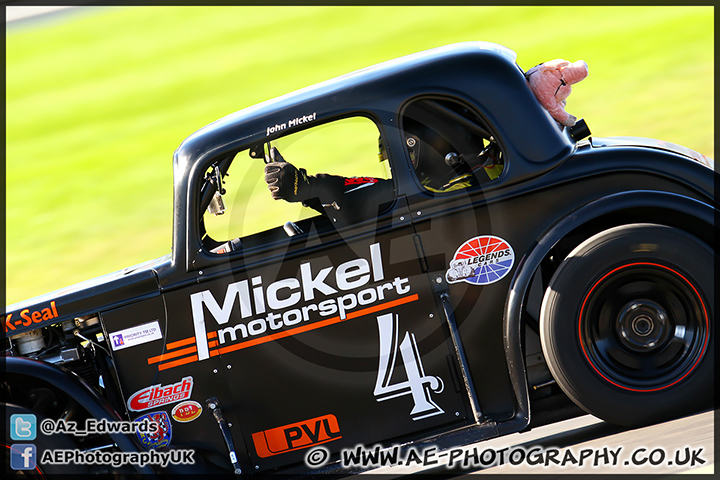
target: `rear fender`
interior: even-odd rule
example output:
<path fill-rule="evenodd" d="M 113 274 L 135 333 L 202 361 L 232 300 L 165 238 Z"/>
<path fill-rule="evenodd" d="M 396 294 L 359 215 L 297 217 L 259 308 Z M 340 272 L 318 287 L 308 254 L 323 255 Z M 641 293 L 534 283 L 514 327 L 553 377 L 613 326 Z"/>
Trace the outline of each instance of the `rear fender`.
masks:
<path fill-rule="evenodd" d="M 24 377 L 29 382 L 36 380 L 42 380 L 73 399 L 94 418 L 99 420 L 103 419 L 112 422 L 124 420 L 112 407 L 109 403 L 79 377 L 69 370 L 49 363 L 22 357 L 5 357 L 4 366 L 6 380 L 10 375 Z M 120 450 L 127 452 L 141 452 L 146 450 L 133 436 L 122 433 L 108 433 Z M 155 473 L 147 466 L 136 466 L 138 473 L 147 474 Z"/>
<path fill-rule="evenodd" d="M 541 263 L 558 243 L 575 229 L 603 216 L 633 209 L 670 211 L 683 216 L 686 222 L 705 223 L 711 229 L 716 211 L 712 206 L 692 198 L 672 193 L 653 191 L 631 191 L 606 196 L 588 203 L 564 215 L 541 235 L 535 244 L 521 259 L 512 280 L 503 320 L 504 342 L 507 366 L 512 382 L 516 404 L 516 416 L 497 426 L 501 429 L 501 434 L 525 428 L 530 423 L 530 410 L 528 386 L 522 347 L 523 329 L 521 320 L 532 280 Z"/>

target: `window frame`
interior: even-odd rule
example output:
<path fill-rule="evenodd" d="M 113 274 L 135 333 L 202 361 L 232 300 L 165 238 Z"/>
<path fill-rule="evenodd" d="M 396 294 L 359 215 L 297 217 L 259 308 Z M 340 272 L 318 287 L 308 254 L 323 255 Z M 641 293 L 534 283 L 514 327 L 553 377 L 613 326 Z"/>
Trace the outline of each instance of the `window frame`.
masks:
<path fill-rule="evenodd" d="M 404 102 L 399 110 L 398 116 L 399 132 L 401 139 L 403 154 L 408 165 L 410 165 L 411 175 L 416 186 L 422 192 L 430 195 L 443 197 L 452 196 L 463 192 L 481 191 L 489 187 L 493 187 L 503 182 L 508 172 L 507 154 L 492 124 L 484 114 L 472 102 L 459 96 L 445 93 L 425 93 L 408 99 Z M 406 111 L 418 102 L 422 102 L 427 100 L 453 103 L 468 110 L 483 122 L 483 125 L 478 125 L 456 112 L 452 112 L 452 117 L 461 118 L 464 124 L 472 124 L 473 129 L 489 136 L 481 135 L 485 140 L 492 138 L 494 143 L 498 146 L 502 155 L 503 170 L 496 178 L 483 181 L 471 186 L 454 190 L 444 191 L 435 191 L 422 184 L 420 177 L 412 166 L 412 159 L 405 140 L 407 132 L 405 123 L 408 116 Z M 441 105 L 445 111 L 450 109 Z"/>
<path fill-rule="evenodd" d="M 216 239 L 210 235 L 205 224 L 205 216 L 213 193 L 205 193 L 206 186 L 205 173 L 216 164 L 227 163 L 222 174 L 224 179 L 230 168 L 240 156 L 256 148 L 262 149 L 267 142 L 276 143 L 281 139 L 306 132 L 348 119 L 361 119 L 369 121 L 375 127 L 377 134 L 387 146 L 388 137 L 380 120 L 365 112 L 354 111 L 325 119 L 321 122 L 313 123 L 303 128 L 293 129 L 280 135 L 274 135 L 266 141 L 247 143 L 222 155 L 213 157 L 193 167 L 189 189 L 197 191 L 195 215 L 190 215 L 189 221 L 199 244 L 198 253 L 211 261 L 202 261 L 195 255 L 198 264 L 215 263 L 216 259 L 238 258 L 244 256 L 253 256 L 263 252 L 306 241 L 308 232 L 312 230 L 320 236 L 335 234 L 342 234 L 346 230 L 374 223 L 388 212 L 392 211 L 398 199 L 398 182 L 394 174 L 392 158 L 387 158 L 386 178 L 392 181 L 395 194 L 392 202 L 376 217 L 372 217 L 352 225 L 335 225 L 327 216 L 311 209 L 315 215 L 299 220 L 291 220 L 303 229 L 304 234 L 290 236 L 285 233 L 282 223 L 264 230 L 222 240 Z M 239 250 L 223 253 L 215 253 L 210 250 L 239 238 L 242 244 Z M 267 192 L 267 201 L 273 201 L 269 192 Z M 242 245 L 246 239 L 251 239 L 248 245 Z M 252 160 L 265 162 L 261 157 Z"/>

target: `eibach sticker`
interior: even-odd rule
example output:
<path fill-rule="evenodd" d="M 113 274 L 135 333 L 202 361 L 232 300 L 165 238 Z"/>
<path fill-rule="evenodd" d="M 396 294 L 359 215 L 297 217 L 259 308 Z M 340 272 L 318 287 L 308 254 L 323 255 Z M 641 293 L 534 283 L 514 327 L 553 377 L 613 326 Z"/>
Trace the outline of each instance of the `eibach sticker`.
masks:
<path fill-rule="evenodd" d="M 190 398 L 194 383 L 193 377 L 187 376 L 177 383 L 168 385 L 157 384 L 149 387 L 144 388 L 134 393 L 128 400 L 127 405 L 130 410 L 138 412 L 146 410 L 163 405 L 172 403 L 176 403 Z"/>
<path fill-rule="evenodd" d="M 472 238 L 465 242 L 458 248 L 450 262 L 450 267 L 446 273 L 446 280 L 450 283 L 465 282 L 474 285 L 486 285 L 494 283 L 505 277 L 511 269 L 514 263 L 514 252 L 510 244 L 500 237 L 485 235 Z"/>
<path fill-rule="evenodd" d="M 159 428 L 154 432 L 142 432 L 138 430 L 136 433 L 139 440 L 146 448 L 158 448 L 167 446 L 170 444 L 172 437 L 172 429 L 169 415 L 164 410 L 143 415 L 135 419 L 135 422 L 141 422 L 147 419 L 148 420 L 157 424 Z"/>

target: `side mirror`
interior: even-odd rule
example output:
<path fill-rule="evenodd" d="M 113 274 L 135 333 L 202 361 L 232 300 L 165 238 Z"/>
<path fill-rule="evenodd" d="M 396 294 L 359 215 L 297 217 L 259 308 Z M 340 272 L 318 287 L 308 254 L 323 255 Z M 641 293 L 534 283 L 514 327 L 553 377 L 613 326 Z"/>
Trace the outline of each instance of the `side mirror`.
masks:
<path fill-rule="evenodd" d="M 569 134 L 572 139 L 576 142 L 588 137 L 592 134 L 584 119 L 579 119 L 573 127 L 569 127 Z"/>

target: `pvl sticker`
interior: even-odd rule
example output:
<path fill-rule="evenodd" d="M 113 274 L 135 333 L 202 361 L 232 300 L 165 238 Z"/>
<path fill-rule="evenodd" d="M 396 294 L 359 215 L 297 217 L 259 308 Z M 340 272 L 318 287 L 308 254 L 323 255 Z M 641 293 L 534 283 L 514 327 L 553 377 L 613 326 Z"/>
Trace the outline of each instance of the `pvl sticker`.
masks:
<path fill-rule="evenodd" d="M 514 252 L 511 246 L 502 238 L 490 235 L 485 235 L 472 238 L 465 242 L 458 248 L 450 262 L 450 267 L 446 273 L 446 280 L 450 283 L 464 282 L 475 285 L 486 285 L 494 283 L 505 277 L 511 269 L 514 263 Z"/>

